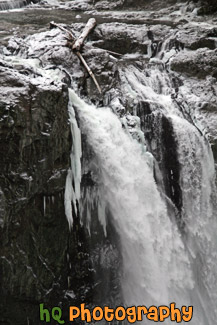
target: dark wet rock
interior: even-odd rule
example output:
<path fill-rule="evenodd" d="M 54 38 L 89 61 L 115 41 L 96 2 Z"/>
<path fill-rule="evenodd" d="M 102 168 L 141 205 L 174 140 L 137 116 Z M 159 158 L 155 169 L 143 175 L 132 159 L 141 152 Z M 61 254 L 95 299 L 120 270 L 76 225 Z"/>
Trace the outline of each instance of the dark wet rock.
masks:
<path fill-rule="evenodd" d="M 177 99 L 179 103 L 185 106 L 194 118 L 196 124 L 206 135 L 211 145 L 214 155 L 215 161 L 217 161 L 217 155 L 216 157 L 217 147 L 217 103 L 217 87 L 216 78 L 208 76 L 204 79 L 189 78 L 182 77 L 183 83 L 179 89 L 179 93 Z"/>
<path fill-rule="evenodd" d="M 66 175 L 70 164 L 71 136 L 68 120 L 68 88 L 71 78 L 77 83 L 79 88 L 91 93 L 93 98 L 98 96 L 95 87 L 75 54 L 68 48 L 61 32 L 57 29 L 46 32 L 38 42 L 39 35 L 27 38 L 12 38 L 8 45 L 7 51 L 24 56 L 16 61 L 7 56 L 2 56 L 0 62 L 1 89 L 0 96 L 0 144 L 2 152 L 0 182 L 0 210 L 3 214 L 0 219 L 1 249 L 0 271 L 1 279 L 0 294 L 5 297 L 0 307 L 4 317 L 0 320 L 9 324 L 24 324 L 27 318 L 33 324 L 38 324 L 39 320 L 38 305 L 43 301 L 47 307 L 63 306 L 66 320 L 68 316 L 67 306 L 84 302 L 91 305 L 96 300 L 98 305 L 103 301 L 108 304 L 120 300 L 120 289 L 117 275 L 119 262 L 118 239 L 110 238 L 111 234 L 115 238 L 115 229 L 110 231 L 107 240 L 97 218 L 97 196 L 92 198 L 96 202 L 89 214 L 95 215 L 92 227 L 93 236 L 90 241 L 87 229 L 81 226 L 79 218 L 74 215 L 74 223 L 72 232 L 69 231 L 64 208 L 64 195 Z M 84 56 L 96 74 L 105 91 L 113 85 L 115 69 L 112 74 L 113 60 L 106 51 L 86 46 Z M 92 159 L 84 139 L 83 141 L 84 150 L 82 166 L 83 173 L 82 182 L 82 191 L 96 191 L 88 161 Z M 25 312 L 11 313 L 11 306 L 22 311 L 23 302 L 27 300 Z M 78 33 L 83 25 L 79 23 L 73 32 Z M 110 281 L 116 289 L 110 290 Z M 56 82 L 55 75 L 58 71 L 59 76 Z M 42 71 L 42 65 L 46 65 L 46 69 Z M 62 69 L 55 71 L 57 65 Z"/>
<path fill-rule="evenodd" d="M 147 55 L 147 48 L 149 43 L 148 34 L 148 29 L 146 25 L 139 26 L 133 25 L 129 25 L 118 23 L 108 23 L 104 24 L 98 25 L 91 37 L 92 40 L 97 41 L 96 46 L 112 51 L 122 54 L 140 52 Z"/>
<path fill-rule="evenodd" d="M 204 78 L 208 75 L 212 75 L 210 76 L 217 78 L 217 50 L 212 51 L 205 48 L 206 49 L 198 49 L 197 51 L 193 52 L 182 52 L 176 55 L 171 61 L 171 68 L 174 72 L 175 71 L 200 78 Z"/>
<path fill-rule="evenodd" d="M 23 324 L 28 317 L 32 324 L 38 324 L 38 306 L 42 298 L 46 302 L 54 302 L 57 306 L 60 300 L 64 298 L 65 292 L 68 288 L 67 279 L 70 273 L 67 258 L 67 252 L 70 246 L 74 256 L 74 266 L 79 261 L 76 250 L 85 252 L 85 244 L 78 248 L 78 239 L 83 235 L 78 224 L 76 233 L 70 235 L 64 212 L 64 192 L 66 175 L 69 165 L 70 143 L 70 130 L 67 126 L 68 116 L 67 108 L 68 104 L 68 95 L 67 88 L 63 83 L 52 84 L 52 80 L 44 84 L 34 84 L 33 71 L 29 77 L 30 72 L 24 68 L 12 69 L 6 65 L 0 67 L 1 82 L 0 105 L 1 109 L 0 124 L 0 143 L 2 155 L 1 161 L 0 184 L 1 190 L 0 201 L 1 205 L 0 268 L 1 280 L 0 293 L 6 298 L 1 300 L 1 315 L 4 314 L 3 323 L 12 324 Z M 11 312 L 11 307 L 22 301 L 28 301 L 24 313 L 20 307 L 16 315 Z M 84 273 L 77 274 L 77 288 L 79 281 L 85 282 L 89 275 L 88 267 Z"/>
<path fill-rule="evenodd" d="M 181 28 L 178 32 L 176 36 L 177 41 L 181 42 L 185 47 L 192 50 L 196 50 L 200 48 L 208 48 L 212 50 L 216 49 L 216 36 L 217 38 L 216 28 L 211 26 L 208 24 L 202 24 L 198 23 L 192 24 L 187 24 Z"/>
<path fill-rule="evenodd" d="M 144 1 L 138 0 L 123 0 L 122 5 L 125 8 L 135 8 L 135 7 L 140 9 L 147 8 L 145 9 L 152 7 L 150 8 L 154 8 L 159 9 L 163 7 L 163 8 L 168 7 L 177 3 L 179 3 L 183 1 L 173 0 L 166 0 L 162 6 L 162 2 L 158 0 L 153 1 L 149 0 Z"/>
<path fill-rule="evenodd" d="M 182 193 L 179 182 L 180 176 L 180 169 L 177 148 L 177 143 L 174 136 L 174 132 L 172 123 L 168 117 L 158 110 L 154 111 L 147 103 L 143 103 L 142 107 L 140 106 L 137 113 L 141 121 L 141 128 L 144 133 L 148 150 L 148 151 L 152 153 L 155 159 L 154 174 L 158 184 L 174 205 L 178 226 L 182 229 L 184 225 L 181 219 L 182 201 Z"/>
<path fill-rule="evenodd" d="M 155 8 L 159 10 L 160 9 L 183 3 L 186 4 L 186 1 L 178 0 L 167 0 L 162 3 L 162 1 L 156 0 L 153 1 L 149 0 L 144 1 L 140 0 L 123 0 L 122 3 L 122 7 L 125 8 L 137 8 L 141 9 L 146 8 Z M 217 5 L 215 0 L 192 0 L 194 1 L 189 1 L 187 2 L 186 11 L 193 11 L 197 6 L 198 10 L 197 14 L 201 15 L 213 13 L 217 9 Z"/>
<path fill-rule="evenodd" d="M 202 15 L 211 14 L 217 11 L 217 4 L 215 0 L 201 0 L 199 3 L 200 6 L 198 10 L 198 15 Z"/>

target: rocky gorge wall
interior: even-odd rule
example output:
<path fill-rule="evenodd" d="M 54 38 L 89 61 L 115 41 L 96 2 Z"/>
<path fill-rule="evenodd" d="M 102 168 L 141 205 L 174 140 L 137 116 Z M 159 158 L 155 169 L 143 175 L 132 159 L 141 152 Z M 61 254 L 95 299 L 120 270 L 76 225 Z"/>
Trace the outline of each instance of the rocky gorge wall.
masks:
<path fill-rule="evenodd" d="M 65 214 L 64 201 L 64 194 L 67 171 L 70 166 L 70 154 L 72 143 L 70 127 L 68 120 L 68 87 L 70 82 L 69 73 L 63 73 L 62 82 L 54 81 L 52 73 L 55 66 L 62 62 L 63 57 L 68 56 L 72 62 L 67 70 L 77 68 L 78 74 L 80 69 L 79 62 L 69 49 L 65 48 L 64 52 L 57 53 L 52 59 L 54 65 L 50 67 L 51 77 L 43 78 L 42 74 L 24 60 L 12 60 L 7 56 L 2 55 L 1 66 L 1 145 L 2 152 L 1 167 L 1 245 L 1 293 L 4 298 L 1 302 L 1 324 L 14 324 L 15 318 L 17 324 L 23 324 L 27 321 L 34 325 L 39 323 L 39 306 L 40 302 L 46 303 L 47 308 L 60 305 L 64 307 L 65 312 L 68 318 L 67 306 L 83 302 L 92 304 L 95 298 L 101 302 L 102 296 L 108 298 L 117 294 L 118 288 L 111 290 L 108 285 L 111 281 L 116 282 L 115 273 L 110 264 L 117 260 L 117 253 L 110 247 L 109 236 L 105 239 L 102 230 L 90 239 L 87 229 L 81 226 L 79 218 L 74 215 L 74 226 L 70 232 Z M 50 56 L 46 57 L 46 51 L 52 49 L 51 44 L 44 45 L 53 33 L 54 38 L 59 35 L 59 30 L 54 30 L 46 35 L 39 52 L 44 61 L 50 60 Z M 92 190 L 94 184 L 88 172 L 84 170 L 81 187 L 83 191 Z M 21 52 L 26 49 L 22 39 L 13 39 L 7 49 L 16 54 L 18 47 Z M 83 139 L 83 168 L 87 169 L 91 155 L 90 150 Z M 103 282 L 96 284 L 101 279 L 94 279 L 96 274 L 103 272 Z M 109 259 L 107 263 L 102 265 L 101 257 Z M 97 214 L 97 205 L 92 208 L 92 213 Z M 80 82 L 84 82 L 84 75 L 80 72 Z M 96 221 L 96 228 L 100 227 Z"/>
<path fill-rule="evenodd" d="M 126 77 L 129 67 L 135 68 L 148 78 L 152 78 L 151 71 L 157 71 L 157 77 L 151 86 L 157 94 L 162 94 L 166 83 L 170 91 L 170 96 L 192 124 L 199 122 L 199 126 L 209 139 L 216 162 L 217 156 L 217 97 L 216 80 L 217 76 L 216 47 L 217 28 L 215 16 L 192 15 L 194 5 L 190 4 L 182 10 L 179 2 L 176 7 L 150 11 L 142 17 L 139 12 L 121 15 L 117 12 L 97 17 L 100 21 L 83 50 L 87 62 L 93 70 L 103 91 L 103 96 L 99 96 L 92 81 L 81 66 L 79 61 L 65 45 L 62 31 L 53 30 L 27 37 L 12 37 L 6 48 L 1 46 L 0 76 L 1 80 L 0 95 L 0 141 L 1 145 L 0 194 L 0 275 L 1 281 L 0 294 L 5 298 L 1 303 L 1 324 L 25 324 L 38 324 L 38 304 L 43 301 L 47 306 L 75 304 L 99 302 L 121 301 L 119 277 L 119 241 L 112 225 L 108 225 L 108 238 L 104 237 L 102 227 L 97 220 L 98 206 L 97 195 L 91 199 L 96 201 L 90 209 L 92 218 L 91 231 L 94 235 L 90 237 L 86 226 L 81 226 L 79 219 L 74 216 L 73 231 L 69 231 L 64 209 L 64 195 L 66 175 L 70 164 L 70 153 L 72 142 L 68 117 L 68 88 L 71 78 L 81 95 L 100 106 L 108 105 L 121 117 L 138 114 L 148 147 L 156 160 L 156 175 L 162 174 L 164 178 L 156 177 L 180 214 L 182 203 L 182 195 L 179 182 L 179 165 L 173 129 L 169 120 L 159 112 L 159 105 L 154 107 L 138 93 L 135 100 L 126 89 Z M 88 191 L 92 193 L 97 192 L 95 163 L 94 156 L 83 135 L 82 178 L 81 186 L 84 201 Z M 54 81 L 52 76 L 44 80 L 39 72 L 24 62 L 14 62 L 11 55 L 18 55 L 30 59 L 40 58 L 42 65 L 50 72 L 59 66 L 63 73 L 61 82 Z M 78 36 L 85 24 L 77 22 L 64 26 L 71 29 Z M 106 50 L 118 52 L 122 57 L 109 54 Z M 129 118 L 128 125 L 133 131 L 134 123 Z M 123 5 L 127 7 L 132 3 L 125 1 Z M 210 1 L 212 8 L 215 3 Z M 174 175 L 171 179 L 171 169 Z"/>
<path fill-rule="evenodd" d="M 79 254 L 82 249 L 77 247 L 78 238 L 82 233 L 77 232 L 77 237 L 70 236 L 67 223 L 64 214 L 64 193 L 66 173 L 69 165 L 70 143 L 70 130 L 66 127 L 68 118 L 67 112 L 68 98 L 67 88 L 55 86 L 47 87 L 31 84 L 30 77 L 31 73 L 21 66 L 13 69 L 2 62 L 1 69 L 1 199 L 3 205 L 1 216 L 1 293 L 5 298 L 4 304 L 1 314 L 3 324 L 7 324 L 11 316 L 13 325 L 16 317 L 17 323 L 22 324 L 32 313 L 32 309 L 36 309 L 34 317 L 38 318 L 38 302 L 42 299 L 48 301 L 57 299 L 58 295 L 62 295 L 62 290 L 67 287 L 68 266 L 66 256 L 69 247 L 73 247 L 73 256 L 79 259 Z M 17 298 L 19 302 L 17 308 Z M 14 309 L 14 314 L 10 311 Z"/>
<path fill-rule="evenodd" d="M 99 9 L 101 5 L 102 6 L 107 6 L 107 10 L 109 7 L 113 6 L 119 9 L 134 9 L 145 10 L 143 9 L 149 10 L 151 9 L 160 10 L 163 8 L 167 8 L 178 4 L 187 4 L 188 10 L 193 11 L 196 6 L 199 9 L 198 14 L 202 15 L 212 13 L 216 11 L 217 9 L 217 5 L 215 0 L 199 0 L 187 1 L 187 2 L 183 0 L 166 0 L 162 2 L 163 1 L 156 0 L 150 1 L 152 0 L 126 0 L 112 1 L 108 2 L 99 0 L 96 0 L 92 1 L 88 1 L 86 2 L 91 3 L 97 6 Z"/>

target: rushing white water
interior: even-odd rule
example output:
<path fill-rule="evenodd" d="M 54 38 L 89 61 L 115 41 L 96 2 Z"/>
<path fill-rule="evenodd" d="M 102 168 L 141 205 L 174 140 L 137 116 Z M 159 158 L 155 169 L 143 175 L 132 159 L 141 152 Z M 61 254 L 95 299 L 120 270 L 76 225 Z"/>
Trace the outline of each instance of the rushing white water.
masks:
<path fill-rule="evenodd" d="M 123 92 L 128 92 L 132 98 L 139 98 L 148 102 L 152 111 L 160 111 L 169 118 L 173 127 L 173 135 L 178 146 L 177 151 L 180 168 L 180 184 L 182 192 L 183 207 L 182 210 L 182 219 L 185 224 L 183 239 L 192 267 L 193 276 L 197 290 L 197 294 L 193 298 L 196 315 L 200 307 L 203 311 L 199 323 L 204 324 L 215 324 L 217 315 L 217 269 L 216 265 L 217 247 L 217 216 L 212 203 L 216 201 L 215 178 L 215 172 L 213 156 L 211 149 L 207 141 L 199 130 L 199 126 L 187 104 L 183 102 L 182 105 L 185 111 L 181 111 L 177 105 L 173 100 L 171 95 L 174 95 L 174 88 L 171 83 L 170 75 L 158 65 L 157 67 L 153 66 L 148 69 L 148 77 L 142 72 L 132 66 L 121 72 L 122 84 L 122 88 Z M 188 122 L 183 115 L 189 119 L 194 125 Z M 195 316 L 192 323 L 197 324 Z"/>
<path fill-rule="evenodd" d="M 193 305 L 195 309 L 191 324 L 198 325 L 212 324 L 206 317 L 203 310 L 209 302 L 204 301 L 195 278 L 194 267 L 191 256 L 182 241 L 182 237 L 175 223 L 169 217 L 164 203 L 157 189 L 149 164 L 140 144 L 131 138 L 122 128 L 121 121 L 107 108 L 98 108 L 87 104 L 76 95 L 73 90 L 69 90 L 70 99 L 78 111 L 82 132 L 86 134 L 88 141 L 96 155 L 100 171 L 103 194 L 112 214 L 113 222 L 120 236 L 123 260 L 123 270 L 122 289 L 126 305 L 154 305 L 168 304 L 174 300 L 178 306 L 187 305 Z"/>
<path fill-rule="evenodd" d="M 24 0 L 0 0 L 0 11 L 3 10 L 7 10 L 21 8 L 25 6 L 29 3 L 30 3 L 30 1 Z"/>
<path fill-rule="evenodd" d="M 216 323 L 217 309 L 216 303 L 217 301 L 217 269 L 216 265 L 217 255 L 217 216 L 214 204 L 216 202 L 215 173 L 214 162 L 212 153 L 206 139 L 189 123 L 185 120 L 178 117 L 173 116 L 172 120 L 178 144 L 179 162 L 181 166 L 181 173 L 180 177 L 183 199 L 183 206 L 182 217 L 185 223 L 186 243 L 191 258 L 194 271 L 195 280 L 200 290 L 201 298 L 203 300 L 204 314 L 206 314 L 210 324 Z"/>

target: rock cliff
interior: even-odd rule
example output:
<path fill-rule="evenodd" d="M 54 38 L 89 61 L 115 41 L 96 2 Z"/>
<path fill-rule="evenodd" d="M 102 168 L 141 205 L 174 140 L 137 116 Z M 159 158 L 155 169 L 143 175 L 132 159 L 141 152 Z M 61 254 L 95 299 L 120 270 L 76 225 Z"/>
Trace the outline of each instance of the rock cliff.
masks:
<path fill-rule="evenodd" d="M 216 1 L 210 0 L 207 5 L 204 1 L 184 3 L 170 0 L 162 9 L 162 2 L 144 2 L 148 11 L 115 11 L 101 12 L 96 10 L 109 7 L 107 1 L 88 1 L 69 3 L 67 8 L 95 10 L 79 13 L 84 21 L 88 15 L 95 15 L 99 22 L 83 49 L 85 59 L 94 72 L 104 93 L 100 97 L 92 81 L 77 58 L 65 44 L 64 33 L 57 29 L 50 30 L 45 26 L 37 33 L 28 37 L 25 25 L 18 36 L 11 37 L 8 43 L 4 38 L 0 53 L 0 145 L 1 149 L 0 172 L 0 294 L 5 297 L 1 302 L 1 324 L 38 324 L 38 306 L 41 301 L 49 306 L 66 306 L 85 302 L 91 305 L 95 301 L 116 303 L 121 301 L 120 284 L 120 263 L 119 240 L 114 228 L 108 223 L 107 239 L 97 218 L 99 204 L 96 163 L 93 153 L 82 135 L 82 179 L 81 184 L 82 198 L 86 205 L 91 202 L 92 206 L 83 208 L 83 226 L 75 215 L 73 229 L 69 230 L 64 211 L 64 194 L 67 171 L 70 166 L 70 151 L 73 144 L 68 119 L 68 89 L 70 82 L 85 99 L 100 106 L 109 106 L 122 120 L 123 124 L 138 140 L 137 120 L 130 119 L 132 115 L 139 117 L 147 148 L 155 159 L 155 177 L 158 184 L 171 200 L 178 219 L 181 218 L 183 199 L 180 184 L 180 168 L 173 126 L 166 111 L 168 103 L 162 103 L 163 95 L 168 96 L 176 109 L 209 140 L 216 162 L 217 156 L 217 56 L 216 43 L 217 31 L 216 18 L 212 14 L 216 8 Z M 132 6 L 143 9 L 143 1 L 119 1 L 113 6 L 126 9 Z M 76 37 L 85 25 L 77 18 L 64 26 L 71 29 Z M 137 82 L 152 89 L 158 100 L 154 103 L 144 89 L 138 87 Z M 87 219 L 88 208 L 92 218 L 91 228 L 92 237 L 88 234 Z M 107 50 L 117 52 L 122 56 L 111 54 Z M 178 221 L 179 227 L 184 228 L 183 221 Z M 42 71 L 46 71 L 46 78 Z"/>

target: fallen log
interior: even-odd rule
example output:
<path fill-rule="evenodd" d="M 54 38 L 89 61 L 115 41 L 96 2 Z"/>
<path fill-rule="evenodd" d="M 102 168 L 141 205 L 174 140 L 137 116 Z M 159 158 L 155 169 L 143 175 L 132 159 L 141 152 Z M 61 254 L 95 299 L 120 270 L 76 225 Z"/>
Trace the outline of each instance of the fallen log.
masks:
<path fill-rule="evenodd" d="M 96 21 L 94 18 L 90 18 L 87 23 L 82 33 L 76 41 L 74 37 L 71 32 L 66 29 L 63 27 L 53 22 L 50 23 L 50 28 L 56 27 L 68 34 L 68 37 L 66 37 L 67 41 L 66 45 L 72 49 L 73 51 L 78 57 L 93 80 L 100 94 L 102 93 L 101 89 L 92 71 L 89 67 L 85 60 L 80 52 L 80 50 L 84 42 L 88 35 L 96 25 Z"/>
<path fill-rule="evenodd" d="M 88 35 L 93 29 L 96 25 L 96 21 L 95 18 L 90 18 L 87 23 L 83 31 L 76 41 L 73 43 L 72 48 L 72 49 L 76 51 L 80 51 L 81 48 L 84 42 Z"/>

